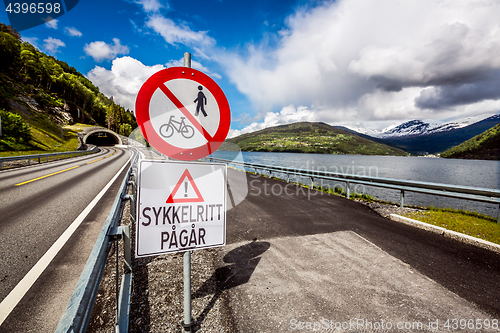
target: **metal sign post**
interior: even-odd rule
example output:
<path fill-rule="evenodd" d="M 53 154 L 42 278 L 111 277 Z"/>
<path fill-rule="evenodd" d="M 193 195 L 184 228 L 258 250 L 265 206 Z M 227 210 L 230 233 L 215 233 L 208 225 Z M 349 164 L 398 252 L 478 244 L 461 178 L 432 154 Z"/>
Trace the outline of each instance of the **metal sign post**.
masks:
<path fill-rule="evenodd" d="M 183 273 L 184 295 L 184 319 L 181 324 L 186 332 L 191 332 L 192 323 L 191 316 L 191 251 L 187 250 L 183 255 Z M 191 54 L 185 51 L 184 56 L 184 67 L 191 68 Z"/>
<path fill-rule="evenodd" d="M 227 188 L 227 165 L 219 163 L 169 161 L 163 160 L 140 160 L 138 168 L 138 206 L 136 224 L 136 257 L 141 257 L 171 253 L 183 253 L 184 318 L 181 324 L 186 332 L 190 332 L 193 325 L 191 314 L 191 251 L 221 246 L 225 246 L 225 232 Z"/>
<path fill-rule="evenodd" d="M 153 74 L 141 87 L 136 100 L 136 117 L 142 133 L 151 146 L 167 156 L 179 160 L 188 162 L 157 160 L 141 160 L 139 166 L 136 235 L 136 257 L 150 256 L 183 251 L 184 319 L 181 324 L 185 332 L 191 332 L 194 325 L 191 315 L 191 251 L 194 250 L 225 245 L 225 219 L 227 184 L 227 169 L 225 164 L 193 161 L 207 156 L 219 148 L 227 136 L 230 125 L 230 113 L 229 104 L 220 87 L 206 74 L 191 68 L 191 54 L 184 53 L 184 67 L 171 67 Z"/>
<path fill-rule="evenodd" d="M 183 272 L 184 294 L 184 319 L 182 323 L 181 323 L 185 331 L 190 332 L 193 325 L 191 318 L 191 251 L 186 251 L 183 255 Z"/>

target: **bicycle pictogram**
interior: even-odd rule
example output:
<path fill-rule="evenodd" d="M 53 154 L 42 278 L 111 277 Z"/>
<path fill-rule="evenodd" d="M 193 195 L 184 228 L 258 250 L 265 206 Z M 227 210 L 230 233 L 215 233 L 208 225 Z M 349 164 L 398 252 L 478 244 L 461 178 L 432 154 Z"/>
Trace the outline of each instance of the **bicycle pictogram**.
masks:
<path fill-rule="evenodd" d="M 187 139 L 192 138 L 195 132 L 193 127 L 185 123 L 185 117 L 180 117 L 182 121 L 177 121 L 173 119 L 176 116 L 171 115 L 168 123 L 161 126 L 159 131 L 161 136 L 165 138 L 170 138 L 174 133 L 174 131 L 181 134 L 185 138 Z"/>

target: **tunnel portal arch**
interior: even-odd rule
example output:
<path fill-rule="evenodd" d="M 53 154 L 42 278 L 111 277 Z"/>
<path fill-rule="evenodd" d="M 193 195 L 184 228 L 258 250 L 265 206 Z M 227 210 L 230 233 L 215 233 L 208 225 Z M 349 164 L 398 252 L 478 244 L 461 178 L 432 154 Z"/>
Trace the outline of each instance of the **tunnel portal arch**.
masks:
<path fill-rule="evenodd" d="M 121 145 L 123 144 L 121 139 L 119 135 L 112 131 L 104 128 L 96 128 L 86 133 L 83 139 L 83 144 L 90 144 L 98 146 L 102 146 Z"/>

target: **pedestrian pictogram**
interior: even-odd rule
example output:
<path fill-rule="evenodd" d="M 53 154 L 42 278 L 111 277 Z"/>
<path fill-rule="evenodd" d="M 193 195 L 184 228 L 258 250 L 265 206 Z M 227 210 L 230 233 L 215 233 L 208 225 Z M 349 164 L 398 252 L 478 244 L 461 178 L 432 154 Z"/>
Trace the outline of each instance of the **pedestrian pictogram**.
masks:
<path fill-rule="evenodd" d="M 186 169 L 179 179 L 177 183 L 172 192 L 166 201 L 166 203 L 172 203 L 195 202 L 203 202 L 204 200 L 188 169 Z M 178 195 L 181 186 L 184 191 L 182 196 Z M 192 189 L 191 193 L 188 193 L 188 189 Z M 194 193 L 194 197 L 193 195 L 192 191 Z"/>
<path fill-rule="evenodd" d="M 156 72 L 144 83 L 139 92 L 136 101 L 136 118 L 142 133 L 148 142 L 159 151 L 170 157 L 181 160 L 193 160 L 205 157 L 217 150 L 224 141 L 228 133 L 230 125 L 230 113 L 229 104 L 223 92 L 216 82 L 205 74 L 189 67 L 173 67 Z"/>
<path fill-rule="evenodd" d="M 199 91 L 198 93 L 198 97 L 193 101 L 196 103 L 197 103 L 195 116 L 198 116 L 200 109 L 205 117 L 207 117 L 207 115 L 204 109 L 204 105 L 208 104 L 207 103 L 207 100 L 205 96 L 202 91 L 203 89 L 203 87 L 202 86 L 198 86 Z"/>

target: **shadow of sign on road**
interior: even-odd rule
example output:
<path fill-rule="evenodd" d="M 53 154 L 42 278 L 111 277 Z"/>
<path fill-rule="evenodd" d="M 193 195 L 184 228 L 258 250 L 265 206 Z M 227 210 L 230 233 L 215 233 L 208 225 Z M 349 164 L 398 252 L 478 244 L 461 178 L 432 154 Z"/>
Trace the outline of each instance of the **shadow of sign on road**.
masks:
<path fill-rule="evenodd" d="M 204 297 L 209 294 L 210 286 L 215 283 L 217 286 L 217 290 L 208 304 L 205 308 L 195 320 L 196 324 L 195 330 L 199 327 L 224 291 L 247 283 L 255 270 L 261 259 L 261 255 L 269 249 L 271 245 L 269 242 L 258 241 L 255 239 L 250 243 L 246 244 L 229 251 L 222 259 L 227 265 L 217 268 L 214 273 L 197 291 L 192 294 L 193 299 Z"/>

